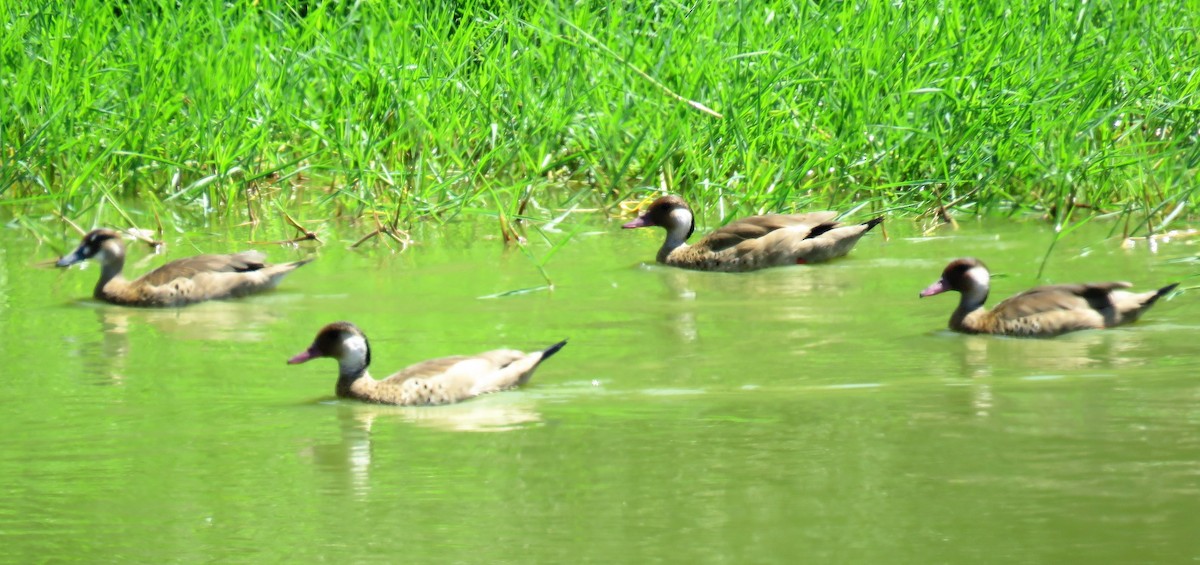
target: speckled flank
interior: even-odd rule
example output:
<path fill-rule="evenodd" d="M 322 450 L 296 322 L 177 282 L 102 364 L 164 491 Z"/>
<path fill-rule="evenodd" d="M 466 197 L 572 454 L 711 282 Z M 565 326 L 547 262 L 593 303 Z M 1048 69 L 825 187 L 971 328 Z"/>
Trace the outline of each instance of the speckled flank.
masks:
<path fill-rule="evenodd" d="M 126 280 L 122 275 L 125 257 L 125 248 L 119 233 L 112 230 L 100 229 L 89 233 L 75 251 L 59 260 L 59 266 L 66 266 L 87 259 L 97 259 L 101 264 L 101 274 L 93 293 L 95 298 L 111 303 L 132 306 L 161 307 L 175 307 L 208 300 L 240 297 L 274 288 L 288 273 L 308 263 L 311 259 L 276 265 L 266 264 L 264 255 L 256 251 L 225 255 L 202 255 L 173 261 L 133 281 Z"/>
<path fill-rule="evenodd" d="M 442 365 L 441 371 L 431 374 L 421 370 L 422 376 L 408 376 L 409 368 L 381 381 L 375 381 L 364 373 L 351 389 L 351 397 L 371 402 L 402 405 L 438 405 L 455 403 L 484 394 L 506 390 L 524 384 L 532 375 L 534 370 L 543 358 L 542 352 L 528 353 L 512 350 L 495 350 L 468 357 L 454 357 L 430 360 L 413 367 L 425 366 L 429 368 Z"/>

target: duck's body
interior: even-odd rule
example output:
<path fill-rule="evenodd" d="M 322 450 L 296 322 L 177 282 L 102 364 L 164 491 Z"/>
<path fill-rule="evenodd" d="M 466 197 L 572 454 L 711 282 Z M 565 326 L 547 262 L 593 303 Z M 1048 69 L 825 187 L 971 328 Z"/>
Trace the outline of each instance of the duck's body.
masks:
<path fill-rule="evenodd" d="M 694 230 L 694 216 L 685 202 L 676 196 L 665 196 L 656 200 L 642 216 L 622 226 L 627 229 L 661 225 L 668 233 L 656 257 L 659 263 L 687 269 L 709 271 L 742 272 L 778 266 L 823 262 L 846 255 L 866 232 L 882 221 L 882 216 L 858 225 L 843 225 L 834 221 L 836 212 L 817 212 L 801 214 L 781 214 L 754 216 L 735 221 L 710 233 L 692 246 L 686 243 Z"/>
<path fill-rule="evenodd" d="M 337 396 L 375 403 L 411 406 L 451 404 L 484 394 L 522 386 L 531 378 L 536 367 L 563 347 L 567 341 L 560 342 L 544 350 L 530 353 L 506 349 L 493 350 L 470 356 L 455 356 L 433 359 L 412 365 L 382 380 L 373 379 L 367 371 L 370 361 L 370 349 L 365 334 L 350 322 L 338 322 L 324 326 L 308 349 L 290 359 L 289 364 L 303 363 L 318 357 L 333 357 L 339 362 L 339 376 L 335 390 Z"/>
<path fill-rule="evenodd" d="M 87 234 L 78 248 L 57 261 L 56 266 L 65 267 L 90 259 L 96 259 L 101 265 L 101 274 L 93 292 L 94 297 L 109 303 L 131 306 L 160 307 L 175 307 L 208 300 L 240 297 L 272 289 L 290 272 L 311 261 L 311 259 L 275 265 L 266 263 L 264 253 L 253 251 L 224 255 L 201 255 L 172 261 L 132 281 L 125 279 L 122 274 L 125 258 L 125 247 L 118 232 L 107 229 L 98 229 Z"/>
<path fill-rule="evenodd" d="M 960 303 L 949 320 L 949 328 L 962 333 L 1007 335 L 1022 337 L 1050 337 L 1077 330 L 1106 328 L 1134 322 L 1158 300 L 1176 287 L 1177 282 L 1154 291 L 1135 293 L 1122 290 L 1133 286 L 1127 282 L 1115 282 L 1053 285 L 1037 287 L 1008 298 L 991 310 L 982 307 L 988 296 L 990 275 L 982 261 L 972 258 L 954 260 L 945 269 L 941 278 L 920 293 L 921 298 L 953 290 L 961 293 Z"/>

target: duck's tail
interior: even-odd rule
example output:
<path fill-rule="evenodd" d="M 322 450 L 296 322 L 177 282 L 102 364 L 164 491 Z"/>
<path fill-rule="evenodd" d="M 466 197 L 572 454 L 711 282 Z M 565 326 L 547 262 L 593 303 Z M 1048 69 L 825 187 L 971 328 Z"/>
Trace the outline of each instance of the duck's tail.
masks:
<path fill-rule="evenodd" d="M 539 355 L 537 352 L 523 353 L 519 351 L 505 350 L 499 353 L 515 355 L 513 359 L 487 378 L 481 380 L 473 385 L 470 392 L 470 396 L 498 391 L 525 385 L 532 377 L 534 372 L 541 363 L 556 353 L 568 342 L 563 340 L 545 349 Z"/>
<path fill-rule="evenodd" d="M 1178 287 L 1179 283 L 1172 283 L 1157 290 L 1153 296 L 1145 302 L 1145 306 L 1148 307 L 1152 305 L 1160 298 L 1168 294 Z"/>
<path fill-rule="evenodd" d="M 273 287 L 279 284 L 281 280 L 293 271 L 298 268 L 312 262 L 315 258 L 310 257 L 302 260 L 287 263 L 283 263 L 270 266 L 263 271 L 268 277 L 270 282 L 268 286 Z"/>
<path fill-rule="evenodd" d="M 538 362 L 539 364 L 552 356 L 560 350 L 568 343 L 565 339 L 543 350 L 542 355 Z"/>
<path fill-rule="evenodd" d="M 884 221 L 884 216 L 880 216 L 867 221 L 863 225 L 867 226 L 864 232 L 869 231 L 876 226 L 880 224 Z"/>

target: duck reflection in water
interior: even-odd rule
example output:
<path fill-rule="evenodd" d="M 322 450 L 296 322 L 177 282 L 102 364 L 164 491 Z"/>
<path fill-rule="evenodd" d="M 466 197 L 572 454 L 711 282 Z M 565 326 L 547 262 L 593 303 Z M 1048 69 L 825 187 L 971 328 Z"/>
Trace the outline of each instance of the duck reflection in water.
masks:
<path fill-rule="evenodd" d="M 974 415 L 984 417 L 992 415 L 996 409 L 993 390 L 994 379 L 1049 380 L 1077 377 L 1086 378 L 1114 376 L 1124 369 L 1149 364 L 1155 359 L 1145 339 L 1145 332 L 1131 331 L 1095 330 L 1074 333 L 1051 340 L 973 335 L 964 336 L 942 332 L 950 346 L 939 348 L 945 360 L 932 360 L 929 365 L 948 369 L 942 376 L 948 383 L 965 384 L 970 391 L 970 404 Z"/>
<path fill-rule="evenodd" d="M 1064 373 L 1113 369 L 1142 365 L 1149 361 L 1142 352 L 1146 352 L 1145 332 L 1092 330 L 1074 333 L 1051 340 L 1034 340 L 1018 338 L 1000 338 L 985 336 L 966 336 L 961 338 L 960 363 L 962 374 L 977 377 L 1000 375 L 1037 376 L 1055 372 Z"/>
<path fill-rule="evenodd" d="M 144 351 L 154 348 L 154 339 L 197 340 L 202 341 L 255 342 L 265 339 L 267 329 L 279 322 L 286 307 L 280 307 L 280 302 L 300 299 L 300 295 L 277 294 L 270 296 L 236 303 L 221 301 L 206 302 L 183 309 L 149 309 L 114 306 L 88 300 L 80 302 L 76 307 L 93 309 L 100 331 L 95 338 L 71 342 L 79 356 L 86 360 L 84 370 L 111 385 L 122 382 L 128 356 L 140 348 Z M 153 328 L 163 335 L 152 338 L 131 340 L 130 333 L 138 331 L 146 332 L 145 328 Z"/>
<path fill-rule="evenodd" d="M 324 408 L 334 404 L 340 438 L 336 443 L 320 443 L 314 438 L 312 445 L 301 450 L 299 455 L 336 480 L 338 489 L 348 489 L 359 497 L 370 493 L 370 472 L 375 448 L 372 432 L 377 423 L 388 425 L 401 421 L 442 432 L 506 432 L 524 429 L 543 424 L 535 399 L 514 395 L 502 396 L 496 395 L 465 403 L 431 407 L 412 407 L 366 404 L 344 400 L 322 400 L 315 403 L 316 407 Z M 386 449 L 405 450 L 401 443 L 386 442 Z M 405 435 L 402 429 L 395 435 Z"/>
<path fill-rule="evenodd" d="M 750 315 L 761 324 L 777 324 L 790 328 L 810 328 L 812 322 L 822 317 L 826 300 L 845 295 L 849 283 L 845 271 L 836 267 L 785 269 L 776 269 L 740 274 L 698 272 L 654 265 L 639 267 L 653 273 L 661 283 L 662 299 L 642 304 L 639 314 L 649 316 L 642 327 L 659 326 L 662 332 L 674 334 L 681 343 L 695 343 L 702 339 L 705 329 L 720 328 L 736 321 L 740 323 Z M 814 339 L 809 334 L 803 339 Z"/>
<path fill-rule="evenodd" d="M 96 309 L 105 333 L 124 335 L 134 326 L 150 326 L 173 338 L 190 340 L 259 342 L 266 338 L 266 329 L 282 320 L 286 307 L 281 307 L 280 302 L 291 302 L 299 299 L 300 295 L 276 295 L 269 298 L 237 302 L 215 301 L 195 305 L 185 309 L 149 309 L 103 306 Z"/>

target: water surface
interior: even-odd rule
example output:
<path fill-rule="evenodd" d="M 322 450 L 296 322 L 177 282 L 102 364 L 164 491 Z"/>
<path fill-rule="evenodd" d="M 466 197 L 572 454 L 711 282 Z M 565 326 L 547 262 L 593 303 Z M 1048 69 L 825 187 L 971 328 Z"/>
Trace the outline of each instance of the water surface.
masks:
<path fill-rule="evenodd" d="M 986 260 L 994 270 L 993 301 L 1038 283 L 1125 279 L 1147 289 L 1192 275 L 1190 241 L 1126 249 L 1099 224 L 1076 232 L 1056 248 L 1041 279 L 1035 274 L 1053 234 L 1043 223 L 973 222 L 927 235 L 896 219 L 887 234 L 871 233 L 844 261 L 742 274 L 695 273 L 650 265 L 661 234 L 598 224 L 578 235 L 546 265 L 556 289 L 488 299 L 482 297 L 544 284 L 529 258 L 488 237 L 490 224 L 420 234 L 421 244 L 398 256 L 379 249 L 347 251 L 353 229 L 316 250 L 266 248 L 274 260 L 320 255 L 271 294 L 164 311 L 98 305 L 88 297 L 98 271 L 37 268 L 57 251 L 13 229 L 0 232 L 0 383 L 0 554 L 8 561 L 645 562 L 1179 562 L 1200 559 L 1200 404 L 1199 309 L 1190 293 L 1159 304 L 1138 325 L 1041 341 L 957 335 L 944 330 L 956 296 L 916 297 L 950 259 L 971 253 Z M 324 323 L 351 319 L 370 336 L 376 377 L 423 358 L 499 347 L 538 348 L 569 337 L 569 346 L 540 369 L 529 387 L 448 407 L 415 409 L 366 405 L 334 399 L 335 365 L 329 360 L 286 366 Z M 177 236 L 164 259 L 133 247 L 129 270 L 138 274 L 173 257 L 245 248 L 251 234 L 234 229 L 231 237 Z"/>

